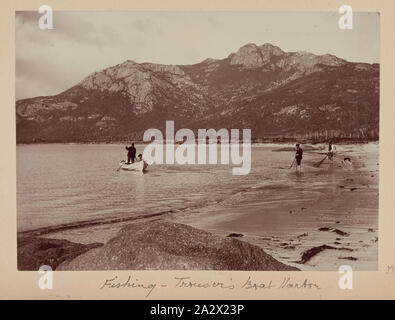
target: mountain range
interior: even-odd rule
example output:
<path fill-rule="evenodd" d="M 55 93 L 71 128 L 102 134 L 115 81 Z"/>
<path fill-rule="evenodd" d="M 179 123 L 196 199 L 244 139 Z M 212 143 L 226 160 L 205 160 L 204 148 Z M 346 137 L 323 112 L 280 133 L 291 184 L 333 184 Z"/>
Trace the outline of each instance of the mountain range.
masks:
<path fill-rule="evenodd" d="M 330 54 L 318 55 L 303 51 L 295 52 L 285 52 L 277 46 L 267 43 L 262 45 L 248 44 L 223 59 L 207 59 L 199 63 L 190 65 L 166 65 L 150 63 L 137 63 L 130 60 L 91 74 L 71 88 L 56 95 L 35 97 L 16 101 L 16 114 L 17 142 L 76 142 L 141 140 L 144 132 L 148 128 L 164 129 L 166 120 L 174 120 L 176 128 L 189 128 L 193 130 L 200 128 L 251 129 L 253 141 L 281 141 L 293 139 L 319 141 L 328 139 L 377 140 L 379 133 L 379 64 L 349 62 Z"/>

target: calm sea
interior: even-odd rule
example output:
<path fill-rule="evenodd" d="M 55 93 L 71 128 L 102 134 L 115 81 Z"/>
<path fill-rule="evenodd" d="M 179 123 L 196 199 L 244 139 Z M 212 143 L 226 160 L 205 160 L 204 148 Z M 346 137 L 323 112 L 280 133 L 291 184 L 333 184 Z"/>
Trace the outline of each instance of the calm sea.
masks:
<path fill-rule="evenodd" d="M 338 188 L 337 174 L 324 169 L 318 171 L 310 165 L 322 158 L 321 154 L 305 152 L 304 175 L 298 175 L 288 168 L 292 161 L 294 153 L 290 151 L 276 152 L 272 151 L 285 146 L 274 145 L 252 146 L 252 166 L 250 174 L 243 176 L 232 175 L 232 165 L 151 165 L 145 174 L 117 170 L 119 161 L 126 158 L 126 151 L 123 145 L 77 144 L 17 145 L 17 190 L 18 232 L 44 227 L 90 220 L 110 220 L 114 218 L 193 209 L 198 211 L 210 207 L 229 205 L 233 211 L 247 204 L 263 205 L 276 201 L 286 201 L 298 197 L 313 198 L 320 186 Z M 372 144 L 359 147 L 371 149 L 378 154 L 378 144 Z M 352 146 L 343 146 L 343 153 L 351 152 Z M 137 153 L 142 153 L 144 145 L 137 145 Z M 303 191 L 295 194 L 295 190 Z M 374 157 L 373 162 L 378 160 Z"/>

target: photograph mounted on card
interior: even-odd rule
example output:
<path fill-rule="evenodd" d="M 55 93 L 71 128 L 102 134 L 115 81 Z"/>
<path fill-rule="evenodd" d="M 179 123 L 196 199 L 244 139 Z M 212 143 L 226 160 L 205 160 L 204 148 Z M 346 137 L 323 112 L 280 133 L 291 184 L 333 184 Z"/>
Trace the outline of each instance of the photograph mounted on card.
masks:
<path fill-rule="evenodd" d="M 37 11 L 17 11 L 15 15 L 17 202 L 18 270 L 37 270 L 45 264 L 55 270 L 197 270 L 336 271 L 345 264 L 356 270 L 378 270 L 378 207 L 380 82 L 379 77 L 380 15 L 375 12 L 353 12 L 349 5 L 332 12 L 201 12 L 55 11 L 49 6 L 43 6 Z"/>

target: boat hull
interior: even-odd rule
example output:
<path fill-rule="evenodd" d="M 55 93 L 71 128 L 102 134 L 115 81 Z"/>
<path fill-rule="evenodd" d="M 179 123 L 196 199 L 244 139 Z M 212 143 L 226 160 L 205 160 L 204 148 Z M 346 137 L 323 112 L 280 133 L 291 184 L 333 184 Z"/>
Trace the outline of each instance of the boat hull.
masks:
<path fill-rule="evenodd" d="M 129 171 L 144 172 L 148 166 L 148 165 L 145 161 L 141 161 L 128 164 L 124 161 L 120 163 L 120 169 L 125 171 Z"/>

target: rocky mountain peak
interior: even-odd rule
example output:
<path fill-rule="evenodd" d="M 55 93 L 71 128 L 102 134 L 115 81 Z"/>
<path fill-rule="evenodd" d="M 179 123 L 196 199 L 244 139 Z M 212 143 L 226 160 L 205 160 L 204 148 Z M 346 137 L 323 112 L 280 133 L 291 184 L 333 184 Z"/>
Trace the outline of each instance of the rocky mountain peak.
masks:
<path fill-rule="evenodd" d="M 250 43 L 243 46 L 235 53 L 228 56 L 231 65 L 240 65 L 247 68 L 258 68 L 269 65 L 274 65 L 285 70 L 289 70 L 292 68 L 305 72 L 311 72 L 319 69 L 318 65 L 337 66 L 344 65 L 346 61 L 330 54 L 318 55 L 305 51 L 289 52 L 285 52 L 280 48 L 269 43 L 266 43 L 260 46 L 253 43 Z"/>
<path fill-rule="evenodd" d="M 269 43 L 266 43 L 260 46 L 253 43 L 249 43 L 241 47 L 237 52 L 232 54 L 228 57 L 230 60 L 231 65 L 242 65 L 248 68 L 256 68 L 261 67 L 271 62 L 272 58 L 284 55 L 284 52 L 280 48 Z"/>
<path fill-rule="evenodd" d="M 249 43 L 249 44 L 242 46 L 236 53 L 232 53 L 229 57 L 231 65 L 242 65 L 248 68 L 255 68 L 260 67 L 267 63 L 268 56 L 263 56 L 261 50 L 257 45 L 253 43 Z"/>
<path fill-rule="evenodd" d="M 284 54 L 284 51 L 280 48 L 269 43 L 262 44 L 264 45 L 259 46 L 260 50 L 263 55 L 268 54 L 266 55 L 280 56 Z"/>

